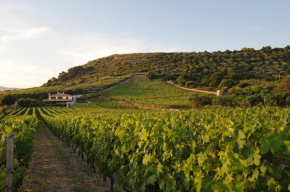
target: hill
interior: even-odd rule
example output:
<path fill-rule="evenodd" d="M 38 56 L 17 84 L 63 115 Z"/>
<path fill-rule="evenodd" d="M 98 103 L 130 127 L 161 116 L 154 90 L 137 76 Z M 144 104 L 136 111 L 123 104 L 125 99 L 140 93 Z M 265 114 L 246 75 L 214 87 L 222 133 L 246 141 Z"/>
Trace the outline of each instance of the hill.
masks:
<path fill-rule="evenodd" d="M 288 106 L 288 95 L 278 96 L 273 95 L 281 80 L 286 78 L 290 73 L 290 45 L 283 48 L 272 48 L 269 46 L 256 50 L 252 48 L 244 48 L 240 50 L 208 52 L 160 53 L 139 53 L 115 55 L 110 56 L 91 61 L 84 65 L 71 68 L 66 72 L 61 72 L 57 78 L 51 78 L 43 86 L 29 89 L 25 89 L 17 91 L 8 91 L 0 93 L 0 104 L 3 104 L 3 99 L 14 101 L 22 97 L 29 97 L 41 100 L 46 98 L 48 92 L 64 91 L 71 94 L 90 93 L 100 91 L 138 73 L 146 74 L 149 80 L 159 79 L 161 81 L 171 81 L 180 86 L 191 88 L 196 88 L 202 90 L 215 91 L 218 89 L 225 91 L 233 95 L 237 95 L 245 101 L 246 105 L 255 105 L 258 103 L 267 104 L 263 99 L 266 95 L 273 103 L 282 102 Z M 13 95 L 13 98 L 7 99 L 7 95 Z"/>
<path fill-rule="evenodd" d="M 115 77 L 142 72 L 146 72 L 149 79 L 156 79 L 160 78 L 164 80 L 172 80 L 183 86 L 192 87 L 202 87 L 210 90 L 218 87 L 223 79 L 229 79 L 237 83 L 242 80 L 255 79 L 270 81 L 279 80 L 290 73 L 290 47 L 280 48 L 272 48 L 268 46 L 258 50 L 250 48 L 244 48 L 238 51 L 228 51 L 206 52 L 170 53 L 141 53 L 114 55 L 91 61 L 84 65 L 71 68 L 66 72 L 61 72 L 58 77 L 50 79 L 44 86 L 64 85 L 68 86 L 85 83 L 91 83 L 97 81 L 103 77 Z"/>

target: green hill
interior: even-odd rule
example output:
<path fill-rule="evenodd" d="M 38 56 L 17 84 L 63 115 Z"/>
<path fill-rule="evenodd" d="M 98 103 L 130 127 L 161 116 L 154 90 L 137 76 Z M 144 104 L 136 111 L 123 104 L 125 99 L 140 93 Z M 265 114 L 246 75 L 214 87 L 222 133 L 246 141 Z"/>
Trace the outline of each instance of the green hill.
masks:
<path fill-rule="evenodd" d="M 146 74 L 147 78 L 151 80 L 158 79 L 162 81 L 170 80 L 179 85 L 190 88 L 195 88 L 212 91 L 219 89 L 226 91 L 234 95 L 239 95 L 242 99 L 246 96 L 258 96 L 258 98 L 250 98 L 250 103 L 265 103 L 261 98 L 269 94 L 273 94 L 281 80 L 290 74 L 290 45 L 283 48 L 272 48 L 268 46 L 257 50 L 250 48 L 244 48 L 240 50 L 229 51 L 203 52 L 169 53 L 139 53 L 115 55 L 110 56 L 91 61 L 84 65 L 71 68 L 66 72 L 61 72 L 57 78 L 52 78 L 41 87 L 12 91 L 8 91 L 0 93 L 0 104 L 3 104 L 2 100 L 14 101 L 22 97 L 31 97 L 41 100 L 46 98 L 49 92 L 63 91 L 73 94 L 96 92 L 113 85 L 137 73 L 141 73 Z M 283 103 L 288 103 L 285 100 L 288 96 L 283 95 Z M 275 97 L 275 101 L 282 100 L 278 97 Z M 5 98 L 11 94 L 13 98 Z"/>
<path fill-rule="evenodd" d="M 147 72 L 150 79 L 161 78 L 165 80 L 176 80 L 179 84 L 191 87 L 203 87 L 209 89 L 218 87 L 223 79 L 228 79 L 232 80 L 236 83 L 242 80 L 255 79 L 270 81 L 278 80 L 286 75 L 290 74 L 290 47 L 280 48 L 272 48 L 268 46 L 258 50 L 250 48 L 244 48 L 239 51 L 228 51 L 207 52 L 169 53 L 140 53 L 115 55 L 91 61 L 84 65 L 71 68 L 67 72 L 63 72 L 59 74 L 58 78 L 52 78 L 43 86 L 62 85 L 70 86 L 77 84 L 92 83 L 97 81 L 104 77 L 117 77 L 142 72 Z"/>

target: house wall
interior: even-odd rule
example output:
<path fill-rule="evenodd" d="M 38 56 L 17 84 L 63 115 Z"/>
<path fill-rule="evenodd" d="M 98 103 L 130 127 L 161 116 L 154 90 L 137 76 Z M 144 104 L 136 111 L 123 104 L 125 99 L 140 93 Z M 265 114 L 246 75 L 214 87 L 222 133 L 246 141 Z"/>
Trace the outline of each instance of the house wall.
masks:
<path fill-rule="evenodd" d="M 56 98 L 56 100 L 60 99 L 69 100 L 73 100 L 73 97 L 71 96 L 49 96 L 49 98 L 47 99 L 52 100 L 52 99 L 55 100 Z"/>

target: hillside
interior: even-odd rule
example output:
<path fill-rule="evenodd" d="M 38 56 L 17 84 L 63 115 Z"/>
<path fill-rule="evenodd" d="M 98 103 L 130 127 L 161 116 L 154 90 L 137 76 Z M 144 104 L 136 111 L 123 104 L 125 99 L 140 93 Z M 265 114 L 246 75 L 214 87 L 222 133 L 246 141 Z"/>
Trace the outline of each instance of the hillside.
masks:
<path fill-rule="evenodd" d="M 103 95 L 120 101 L 124 101 L 128 103 L 144 105 L 157 107 L 174 108 L 189 108 L 188 98 L 192 94 L 196 94 L 193 92 L 179 89 L 170 85 L 165 82 L 160 82 L 146 81 L 142 79 L 138 78 L 132 78 L 127 82 L 123 84 L 119 85 L 112 89 L 105 92 L 101 93 Z"/>
<path fill-rule="evenodd" d="M 244 48 L 238 51 L 228 51 L 206 52 L 170 53 L 141 53 L 114 55 L 91 61 L 84 65 L 71 68 L 67 72 L 63 72 L 59 74 L 58 78 L 52 78 L 43 86 L 64 85 L 68 86 L 83 83 L 91 83 L 97 81 L 103 77 L 114 77 L 143 72 L 147 72 L 148 77 L 151 79 L 161 78 L 165 80 L 170 80 L 177 81 L 179 84 L 190 87 L 202 87 L 206 89 L 213 89 L 219 86 L 221 81 L 225 79 L 233 80 L 235 84 L 241 80 L 256 79 L 270 81 L 279 80 L 290 73 L 290 47 L 278 48 L 272 48 L 268 46 L 258 50 L 250 48 Z"/>
<path fill-rule="evenodd" d="M 71 94 L 91 93 L 100 91 L 132 76 L 138 73 L 145 74 L 149 80 L 172 81 L 182 87 L 193 88 L 210 91 L 215 91 L 219 89 L 225 91 L 238 98 L 242 98 L 246 106 L 256 105 L 260 103 L 264 105 L 269 102 L 281 106 L 288 105 L 288 95 L 274 95 L 277 87 L 284 78 L 290 74 L 290 45 L 283 48 L 272 48 L 268 46 L 257 50 L 250 48 L 244 48 L 238 51 L 196 52 L 174 53 L 139 53 L 115 55 L 110 56 L 91 61 L 84 65 L 71 68 L 66 72 L 61 72 L 57 78 L 52 78 L 41 87 L 12 91 L 5 91 L 0 94 L 0 105 L 12 103 L 23 97 L 29 97 L 41 100 L 45 99 L 48 93 L 52 93 L 58 91 L 64 91 Z M 237 105 L 231 102 L 227 105 Z M 12 94 L 14 97 L 7 97 Z"/>

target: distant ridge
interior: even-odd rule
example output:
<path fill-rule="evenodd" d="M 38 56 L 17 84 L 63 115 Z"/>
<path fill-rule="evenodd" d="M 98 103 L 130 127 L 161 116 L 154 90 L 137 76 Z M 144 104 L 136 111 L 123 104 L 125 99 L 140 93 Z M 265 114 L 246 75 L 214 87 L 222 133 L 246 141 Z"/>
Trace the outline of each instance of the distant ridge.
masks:
<path fill-rule="evenodd" d="M 19 88 L 9 88 L 1 86 L 0 87 L 0 92 L 8 90 L 19 90 Z"/>

